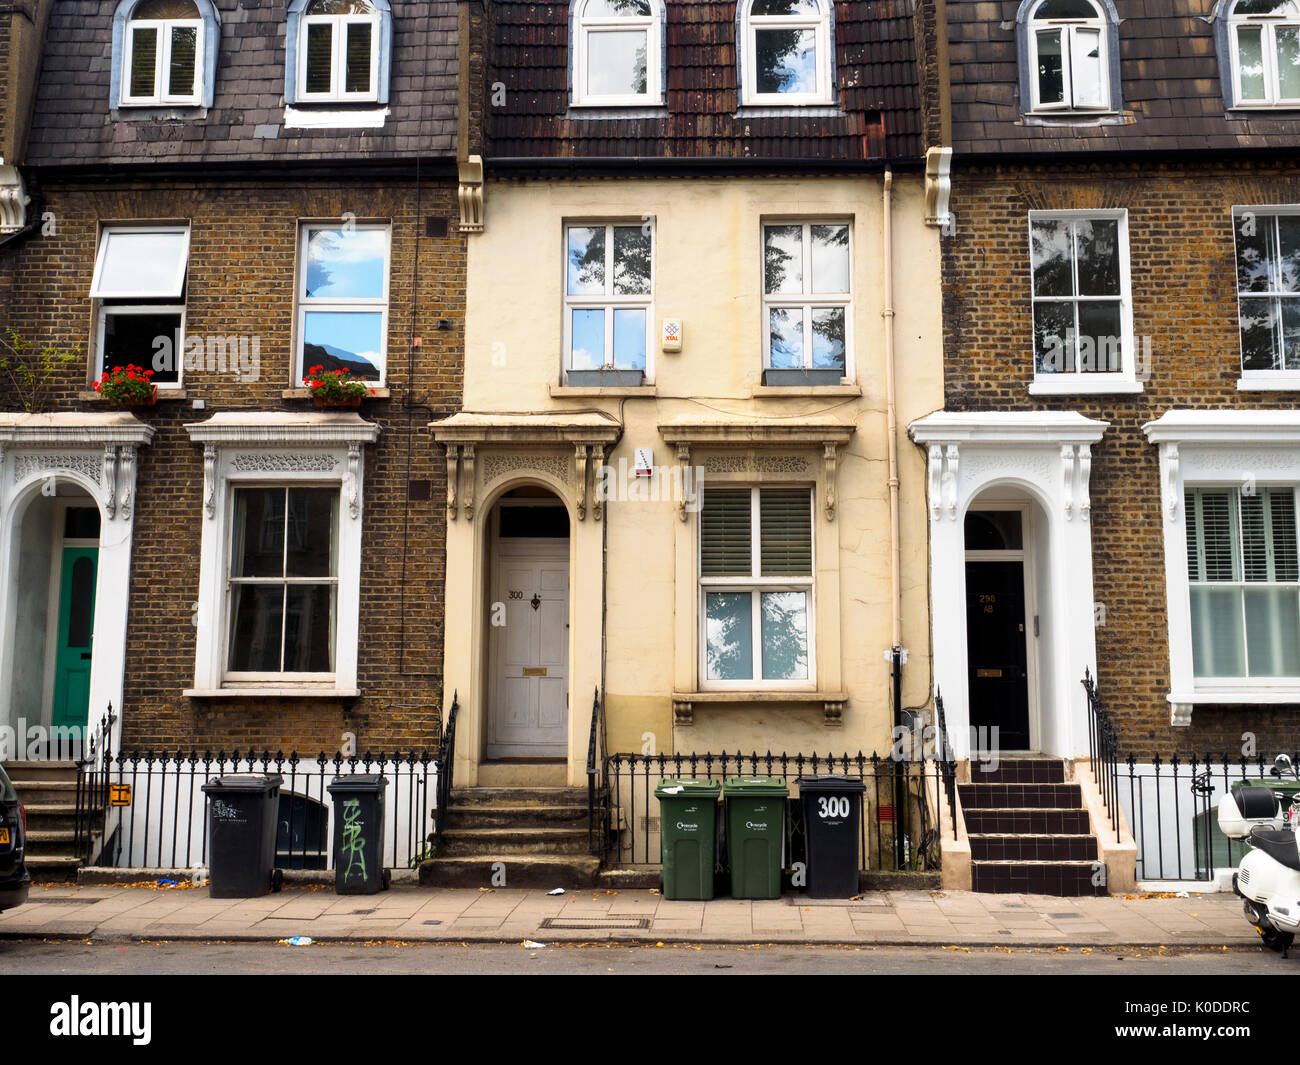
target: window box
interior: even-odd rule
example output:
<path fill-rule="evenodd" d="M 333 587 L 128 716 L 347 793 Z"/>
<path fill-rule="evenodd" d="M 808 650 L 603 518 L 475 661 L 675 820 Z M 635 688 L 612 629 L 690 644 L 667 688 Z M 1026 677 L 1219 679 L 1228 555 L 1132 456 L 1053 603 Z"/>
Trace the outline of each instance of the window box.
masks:
<path fill-rule="evenodd" d="M 644 370 L 599 369 L 597 370 L 569 370 L 566 374 L 567 384 L 571 387 L 638 387 L 644 384 Z"/>
<path fill-rule="evenodd" d="M 810 368 L 790 369 L 767 368 L 763 374 L 763 384 L 767 386 L 788 387 L 818 387 L 837 386 L 842 383 L 843 375 L 839 369 Z"/>

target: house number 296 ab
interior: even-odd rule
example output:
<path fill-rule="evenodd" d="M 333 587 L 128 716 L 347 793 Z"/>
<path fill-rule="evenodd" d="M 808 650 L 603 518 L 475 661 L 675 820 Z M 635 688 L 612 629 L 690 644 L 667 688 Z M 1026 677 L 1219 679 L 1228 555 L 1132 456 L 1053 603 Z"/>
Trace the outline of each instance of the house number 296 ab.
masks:
<path fill-rule="evenodd" d="M 824 819 L 831 818 L 843 818 L 848 816 L 850 812 L 850 800 L 846 797 L 824 797 L 818 797 L 818 816 Z"/>

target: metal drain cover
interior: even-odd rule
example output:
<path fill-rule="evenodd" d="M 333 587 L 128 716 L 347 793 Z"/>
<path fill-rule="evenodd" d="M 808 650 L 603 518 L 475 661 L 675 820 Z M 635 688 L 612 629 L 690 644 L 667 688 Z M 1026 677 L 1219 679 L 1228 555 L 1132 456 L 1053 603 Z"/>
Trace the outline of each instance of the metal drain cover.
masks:
<path fill-rule="evenodd" d="M 646 917 L 600 917 L 580 918 L 552 917 L 544 920 L 540 927 L 552 930 L 585 930 L 618 929 L 646 930 L 650 928 L 650 919 Z"/>

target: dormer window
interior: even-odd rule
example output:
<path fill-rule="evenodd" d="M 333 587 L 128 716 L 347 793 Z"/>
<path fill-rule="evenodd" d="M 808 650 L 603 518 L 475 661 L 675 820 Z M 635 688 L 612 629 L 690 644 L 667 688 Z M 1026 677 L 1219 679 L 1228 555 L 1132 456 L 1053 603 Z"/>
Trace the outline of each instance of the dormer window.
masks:
<path fill-rule="evenodd" d="M 828 104 L 832 102 L 832 35 L 830 31 L 829 0 L 741 0 L 741 55 L 742 103 L 751 105 Z"/>
<path fill-rule="evenodd" d="M 1300 108 L 1300 4 L 1292 0 L 1236 0 L 1227 15 L 1227 39 L 1232 80 L 1231 100 L 1234 106 L 1251 107 L 1287 106 Z"/>
<path fill-rule="evenodd" d="M 305 7 L 299 28 L 298 67 L 299 102 L 332 101 L 376 101 L 379 59 L 379 14 L 367 0 L 313 0 Z"/>
<path fill-rule="evenodd" d="M 118 107 L 169 106 L 191 107 L 210 106 L 219 24 L 210 0 L 126 0 L 118 6 L 114 22 L 113 61 L 113 103 Z"/>
<path fill-rule="evenodd" d="M 657 0 L 577 0 L 574 39 L 576 46 L 573 68 L 572 103 L 578 106 L 658 105 L 662 101 L 660 66 L 662 20 Z"/>
<path fill-rule="evenodd" d="M 1030 97 L 1033 111 L 1107 111 L 1111 109 L 1111 71 L 1108 20 L 1101 6 L 1093 0 L 1039 0 L 1028 8 L 1027 35 Z"/>

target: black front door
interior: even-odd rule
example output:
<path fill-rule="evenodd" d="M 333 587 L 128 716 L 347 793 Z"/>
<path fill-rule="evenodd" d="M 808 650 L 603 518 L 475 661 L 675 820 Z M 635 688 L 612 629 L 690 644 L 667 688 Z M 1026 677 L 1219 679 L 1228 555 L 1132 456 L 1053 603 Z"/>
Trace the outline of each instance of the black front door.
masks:
<path fill-rule="evenodd" d="M 973 745 L 1004 750 L 1028 750 L 1030 746 L 1026 655 L 1024 570 L 1022 560 L 1006 561 L 967 561 L 966 566 L 967 602 L 968 682 L 971 727 L 985 730 L 972 737 Z"/>

